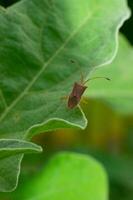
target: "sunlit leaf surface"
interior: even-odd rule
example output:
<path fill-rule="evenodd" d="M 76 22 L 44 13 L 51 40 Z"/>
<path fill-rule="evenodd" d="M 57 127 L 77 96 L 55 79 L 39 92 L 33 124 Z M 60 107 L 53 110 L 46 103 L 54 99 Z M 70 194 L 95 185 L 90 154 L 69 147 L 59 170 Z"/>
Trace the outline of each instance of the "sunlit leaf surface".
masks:
<path fill-rule="evenodd" d="M 95 160 L 88 156 L 78 154 L 70 153 L 60 153 L 55 156 L 47 165 L 42 173 L 30 183 L 23 187 L 22 191 L 19 192 L 19 199 L 21 200 L 25 199 L 26 200 L 60 200 L 64 199 L 65 200 L 75 200 L 79 199 L 86 200 L 108 200 L 108 183 L 106 174 L 104 168 Z"/>

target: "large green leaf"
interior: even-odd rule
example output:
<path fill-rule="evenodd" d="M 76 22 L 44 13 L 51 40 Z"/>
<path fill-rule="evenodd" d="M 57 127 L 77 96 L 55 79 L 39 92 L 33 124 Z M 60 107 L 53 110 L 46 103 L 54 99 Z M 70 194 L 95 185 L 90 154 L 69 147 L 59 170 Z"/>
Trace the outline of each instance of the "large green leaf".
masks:
<path fill-rule="evenodd" d="M 67 200 L 76 200 L 80 199 L 85 200 L 108 200 L 108 183 L 106 174 L 103 167 L 95 160 L 88 156 L 78 154 L 70 153 L 60 153 L 55 156 L 46 166 L 42 172 L 37 177 L 30 181 L 24 186 L 20 189 L 18 194 L 19 198 L 16 194 L 16 199 L 29 200 Z"/>
<path fill-rule="evenodd" d="M 86 120 L 81 110 L 78 108 L 71 110 L 67 109 L 66 101 L 60 100 L 63 96 L 69 94 L 73 84 L 73 82 L 80 79 L 80 73 L 76 65 L 70 65 L 70 59 L 75 59 L 83 66 L 81 69 L 86 75 L 95 67 L 111 61 L 116 53 L 117 45 L 117 35 L 118 29 L 129 16 L 129 12 L 125 0 L 71 0 L 24 0 L 6 9 L 0 7 L 0 97 L 0 138 L 29 139 L 33 135 L 42 132 L 52 130 L 63 127 L 76 127 L 85 128 L 86 124 Z M 0 171 L 0 177 L 4 178 L 9 165 L 12 175 L 14 174 L 14 181 L 11 185 L 7 187 L 3 183 L 3 188 L 0 188 L 1 191 L 10 191 L 15 188 L 18 175 L 17 169 L 20 169 L 21 156 L 16 157 L 1 159 L 0 166 L 5 169 Z M 11 161 L 14 165 L 10 165 Z"/>
<path fill-rule="evenodd" d="M 101 80 L 97 80 L 91 83 L 88 83 L 89 88 L 86 94 L 86 96 L 95 98 L 99 98 L 103 100 L 107 103 L 115 110 L 123 114 L 133 114 L 133 49 L 131 45 L 127 42 L 125 38 L 121 36 L 120 39 L 120 44 L 118 54 L 112 64 L 110 65 L 96 70 L 93 76 L 106 76 L 111 78 L 111 82 L 107 83 L 105 81 Z"/>

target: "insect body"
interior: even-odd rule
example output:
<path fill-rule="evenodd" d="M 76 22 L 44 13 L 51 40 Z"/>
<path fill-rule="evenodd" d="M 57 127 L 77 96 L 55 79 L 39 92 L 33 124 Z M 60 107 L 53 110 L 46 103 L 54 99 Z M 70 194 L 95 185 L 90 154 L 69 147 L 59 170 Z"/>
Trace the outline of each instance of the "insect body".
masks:
<path fill-rule="evenodd" d="M 72 109 L 76 107 L 79 103 L 83 94 L 88 87 L 84 85 L 88 82 L 88 81 L 99 78 L 103 78 L 107 80 L 111 80 L 109 78 L 103 77 L 94 77 L 89 79 L 85 81 L 83 81 L 83 76 L 81 73 L 81 82 L 79 83 L 75 82 L 73 86 L 72 92 L 70 94 L 68 98 L 68 108 Z M 75 61 L 71 60 L 72 63 L 75 63 L 73 62 Z"/>
<path fill-rule="evenodd" d="M 75 82 L 71 93 L 68 98 L 68 108 L 72 109 L 73 108 L 78 105 L 78 104 L 80 101 L 83 94 L 87 88 L 87 86 L 85 86 L 76 82 Z"/>

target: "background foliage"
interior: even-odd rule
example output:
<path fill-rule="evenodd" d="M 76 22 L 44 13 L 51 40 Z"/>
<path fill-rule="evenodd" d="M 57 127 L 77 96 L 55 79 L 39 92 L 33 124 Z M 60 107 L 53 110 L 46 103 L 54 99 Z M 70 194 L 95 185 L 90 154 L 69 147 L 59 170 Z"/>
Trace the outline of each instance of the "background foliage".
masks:
<path fill-rule="evenodd" d="M 127 103 L 128 113 L 126 109 L 126 115 L 121 112 L 124 107 L 119 105 L 119 98 L 117 95 L 118 100 L 113 101 L 113 106 L 107 103 L 106 105 L 105 96 L 104 98 L 97 94 L 95 95 L 91 95 L 97 86 L 101 92 L 102 85 L 108 91 L 109 87 L 114 93 L 114 90 L 108 85 L 112 83 L 105 83 L 105 81 L 97 81 L 90 84 L 90 94 L 88 88 L 88 93 L 89 101 L 88 105 L 82 105 L 83 109 L 87 112 L 87 118 L 89 122 L 86 130 L 81 132 L 72 130 L 63 130 L 45 134 L 46 135 L 40 135 L 33 138 L 33 142 L 37 143 L 46 149 L 43 155 L 34 155 L 26 156 L 22 168 L 22 173 L 19 186 L 17 190 L 11 194 L 1 194 L 1 199 L 16 199 L 21 196 L 23 197 L 24 193 L 28 193 L 30 185 L 34 185 L 32 190 L 38 186 L 38 192 L 44 190 L 39 186 L 40 182 L 40 172 L 47 161 L 51 157 L 57 152 L 63 150 L 69 150 L 86 154 L 90 154 L 96 158 L 102 163 L 103 163 L 109 175 L 110 183 L 110 199 L 115 200 L 131 200 L 133 197 L 132 165 L 133 167 L 132 154 L 133 149 L 132 136 L 133 125 L 132 114 L 132 97 L 128 99 L 124 97 Z M 127 71 L 127 74 L 131 75 L 132 65 L 132 47 L 126 42 L 122 39 L 121 43 L 123 47 L 121 55 L 116 63 L 115 61 L 115 65 L 119 66 L 123 65 L 124 71 L 124 75 Z M 128 83 L 120 79 L 120 72 L 112 71 L 110 67 L 110 69 L 97 69 L 102 71 L 97 73 L 104 74 L 111 77 L 112 79 L 116 79 L 117 81 L 113 88 L 117 85 L 123 89 L 127 84 L 130 89 L 130 95 L 132 90 L 132 75 L 130 80 L 127 78 Z M 131 18 L 125 25 L 122 29 L 122 31 L 132 43 L 133 40 L 131 32 L 132 32 L 131 27 L 133 21 Z M 1 1 L 6 7 L 11 3 L 8 1 Z M 34 175 L 34 180 L 31 180 L 31 175 Z M 122 87 L 118 84 L 119 82 L 123 84 Z M 116 101 L 118 101 L 117 105 L 114 106 L 114 102 L 116 104 Z M 130 0 L 129 2 L 132 7 L 132 3 Z M 28 185 L 24 188 L 25 183 Z M 124 103 L 123 102 L 123 98 L 120 102 Z M 126 71 L 124 67 L 124 66 L 126 66 Z M 125 102 L 123 105 L 125 106 Z"/>

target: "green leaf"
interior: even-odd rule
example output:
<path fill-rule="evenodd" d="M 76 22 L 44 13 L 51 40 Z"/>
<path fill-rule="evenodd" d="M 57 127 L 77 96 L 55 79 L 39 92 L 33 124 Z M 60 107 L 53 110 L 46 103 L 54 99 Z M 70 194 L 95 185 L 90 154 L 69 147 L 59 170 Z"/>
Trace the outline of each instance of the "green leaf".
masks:
<path fill-rule="evenodd" d="M 70 59 L 75 59 L 82 65 L 81 69 L 86 75 L 95 67 L 110 62 L 116 53 L 117 45 L 116 43 L 118 30 L 121 25 L 129 16 L 129 11 L 125 0 L 113 0 L 109 2 L 106 0 L 63 0 L 58 0 L 54 1 L 50 0 L 24 0 L 6 9 L 0 8 L 0 96 L 0 137 L 10 139 L 19 139 L 26 140 L 30 138 L 35 134 L 42 132 L 53 130 L 64 127 L 76 127 L 85 128 L 87 123 L 83 113 L 78 107 L 73 110 L 68 109 L 67 102 L 60 98 L 69 94 L 75 81 L 80 79 L 80 73 L 77 66 L 69 63 Z M 10 171 L 14 181 L 10 187 L 0 188 L 0 191 L 10 191 L 15 189 L 18 176 L 18 169 L 20 169 L 21 155 L 16 157 L 2 159 L 0 162 L 1 167 L 5 170 L 3 174 L 0 170 L 0 177 L 4 178 L 3 176 L 9 171 L 8 167 L 10 164 Z"/>
<path fill-rule="evenodd" d="M 39 146 L 30 142 L 22 141 L 23 140 L 7 139 L 0 139 L 0 187 L 1 191 L 6 191 L 11 189 L 11 185 L 15 187 L 16 181 L 19 181 L 18 180 L 18 176 L 20 171 L 20 166 L 18 165 L 18 161 L 20 165 L 20 163 L 22 158 L 22 154 L 21 156 L 16 155 L 18 154 L 27 153 L 32 153 L 41 152 L 42 150 L 43 149 Z M 9 159 L 8 158 L 9 156 L 13 156 Z M 14 174 L 15 172 L 16 176 L 14 176 Z"/>
<path fill-rule="evenodd" d="M 92 158 L 88 156 L 72 153 L 60 153 L 53 157 L 53 158 L 46 166 L 40 175 L 30 182 L 25 186 L 21 188 L 21 191 L 19 191 L 19 199 L 32 200 L 63 200 L 75 200 L 79 199 L 86 200 L 108 200 L 108 183 L 106 174 L 104 168 L 97 161 Z"/>
<path fill-rule="evenodd" d="M 1 159 L 11 156 L 18 154 L 25 153 L 29 153 L 40 152 L 42 151 L 41 147 L 33 143 L 20 140 L 10 139 L 0 139 L 0 159 Z"/>
<path fill-rule="evenodd" d="M 111 82 L 107 82 L 103 80 L 97 80 L 91 83 L 87 83 L 89 88 L 86 94 L 87 97 L 94 98 L 98 98 L 103 100 L 115 110 L 123 114 L 133 114 L 133 69 L 132 65 L 133 61 L 133 49 L 132 47 L 126 40 L 123 36 L 120 36 L 120 42 L 118 54 L 115 59 L 112 63 L 111 65 L 98 69 L 93 73 L 93 76 L 105 76 L 111 78 Z"/>

